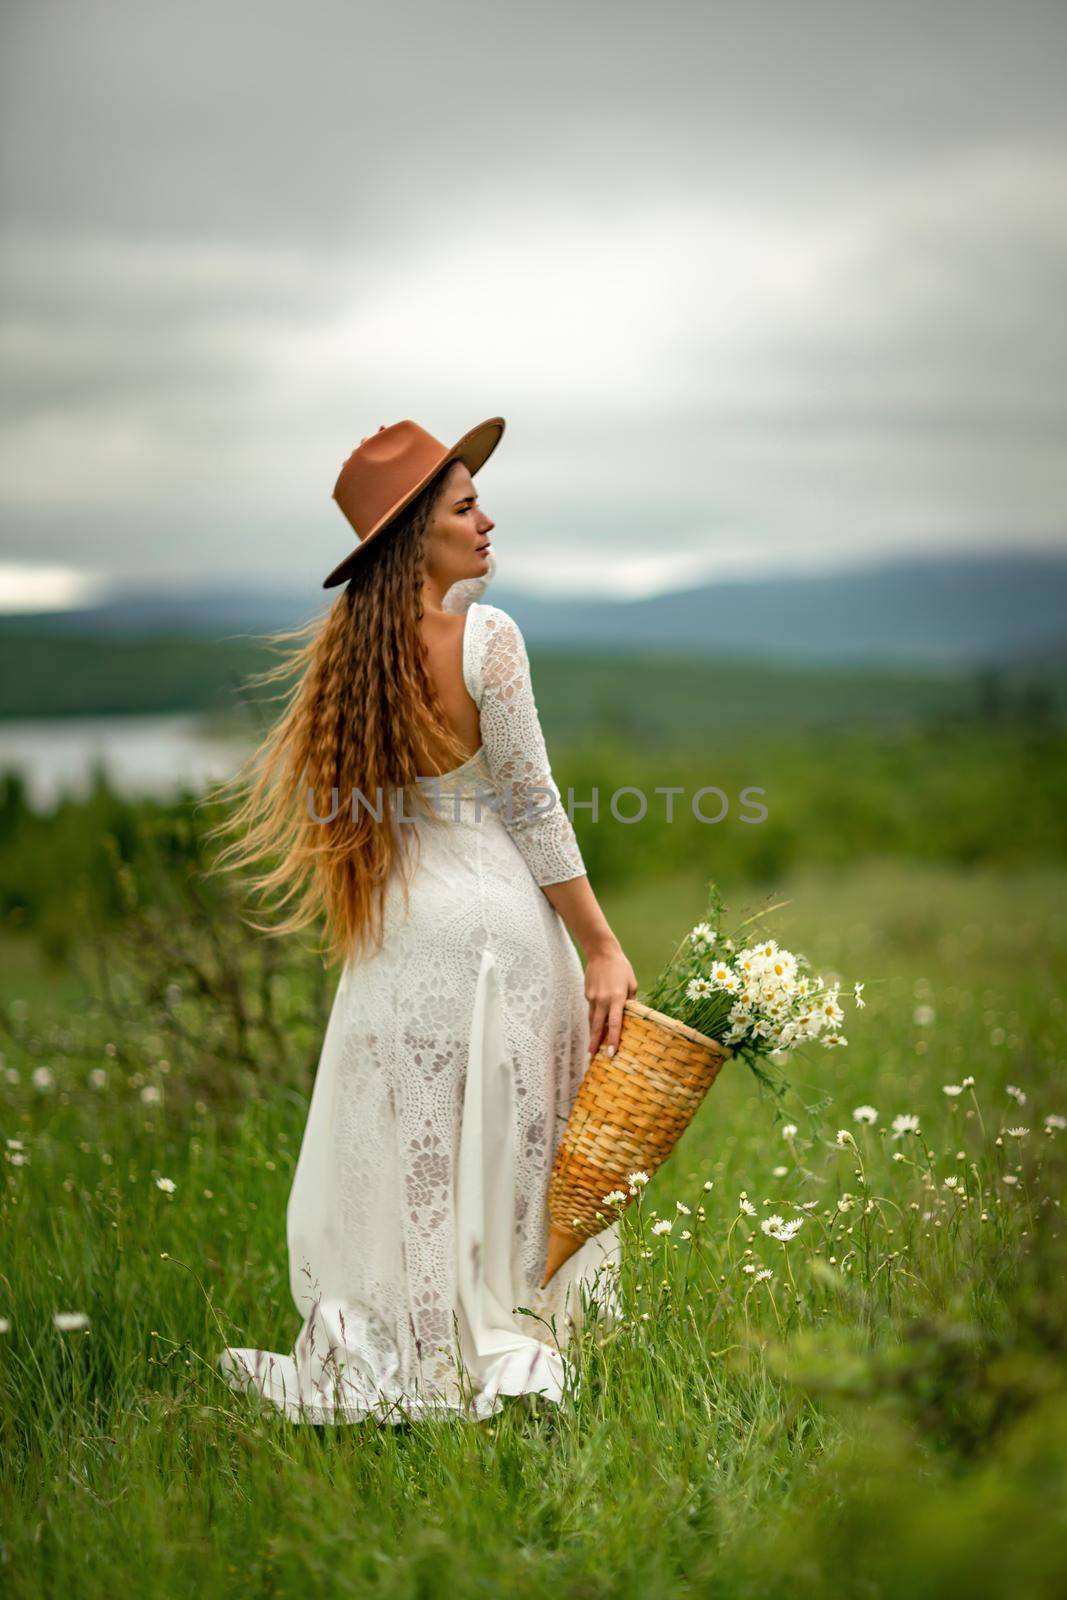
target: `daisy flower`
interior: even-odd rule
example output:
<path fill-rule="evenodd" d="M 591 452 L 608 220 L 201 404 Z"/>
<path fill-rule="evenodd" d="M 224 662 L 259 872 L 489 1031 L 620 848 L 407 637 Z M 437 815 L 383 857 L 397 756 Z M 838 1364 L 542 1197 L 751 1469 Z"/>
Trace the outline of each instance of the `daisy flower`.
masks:
<path fill-rule="evenodd" d="M 783 1243 L 791 1241 L 803 1226 L 804 1218 L 796 1216 L 787 1221 L 776 1215 L 765 1219 L 761 1226 L 765 1234 Z"/>

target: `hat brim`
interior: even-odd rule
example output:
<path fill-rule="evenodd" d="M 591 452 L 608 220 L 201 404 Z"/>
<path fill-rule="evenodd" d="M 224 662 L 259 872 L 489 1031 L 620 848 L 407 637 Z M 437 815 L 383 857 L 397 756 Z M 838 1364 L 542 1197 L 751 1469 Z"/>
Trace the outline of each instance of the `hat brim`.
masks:
<path fill-rule="evenodd" d="M 351 577 L 360 564 L 369 546 L 390 524 L 394 519 L 428 484 L 445 465 L 457 460 L 463 461 L 473 475 L 484 465 L 498 445 L 505 430 L 504 417 L 493 417 L 481 423 L 464 434 L 414 486 L 389 508 L 346 558 L 338 564 L 323 582 L 323 589 L 336 587 Z"/>

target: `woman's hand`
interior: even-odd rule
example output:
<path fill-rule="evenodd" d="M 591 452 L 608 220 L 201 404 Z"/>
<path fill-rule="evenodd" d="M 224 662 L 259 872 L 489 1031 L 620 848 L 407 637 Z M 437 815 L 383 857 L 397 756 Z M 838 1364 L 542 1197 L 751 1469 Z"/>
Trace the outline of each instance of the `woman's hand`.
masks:
<path fill-rule="evenodd" d="M 594 948 L 589 954 L 585 971 L 585 993 L 589 1006 L 590 1033 L 589 1052 L 591 1057 L 605 1042 L 609 1056 L 618 1049 L 625 1001 L 637 992 L 637 982 L 634 970 L 617 941 Z"/>
<path fill-rule="evenodd" d="M 586 875 L 551 885 L 542 885 L 542 891 L 559 914 L 582 953 L 585 963 L 585 993 L 589 1006 L 590 1039 L 589 1050 L 592 1056 L 604 1042 L 612 1054 L 618 1049 L 624 1003 L 637 992 L 636 976 L 596 899 Z"/>

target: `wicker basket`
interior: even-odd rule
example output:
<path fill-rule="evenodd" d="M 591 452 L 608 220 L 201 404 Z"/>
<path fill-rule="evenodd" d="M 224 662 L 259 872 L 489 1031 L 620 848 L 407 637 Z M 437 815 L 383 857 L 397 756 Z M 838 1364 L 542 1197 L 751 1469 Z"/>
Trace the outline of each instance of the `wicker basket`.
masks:
<path fill-rule="evenodd" d="M 640 1168 L 650 1176 L 668 1158 L 730 1053 L 723 1045 L 639 1001 L 629 1000 L 625 1003 L 618 1050 L 610 1059 L 602 1046 L 590 1062 L 571 1110 L 553 1168 L 548 1197 L 550 1227 L 544 1287 L 560 1266 L 620 1213 L 603 1200 L 612 1189 L 629 1190 L 628 1173 Z"/>

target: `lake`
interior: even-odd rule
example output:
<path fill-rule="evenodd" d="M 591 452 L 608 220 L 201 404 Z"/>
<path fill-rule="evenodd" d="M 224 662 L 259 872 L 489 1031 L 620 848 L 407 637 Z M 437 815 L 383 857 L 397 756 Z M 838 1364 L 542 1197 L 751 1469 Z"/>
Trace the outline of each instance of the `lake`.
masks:
<path fill-rule="evenodd" d="M 84 796 L 91 787 L 94 769 L 102 765 L 112 787 L 122 794 L 168 797 L 184 787 L 199 789 L 209 782 L 232 774 L 248 751 L 249 741 L 214 735 L 205 719 L 194 713 L 159 714 L 0 721 L 0 771 L 19 770 L 26 780 L 30 805 L 39 810 L 49 810 L 63 795 Z"/>

